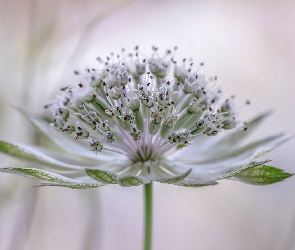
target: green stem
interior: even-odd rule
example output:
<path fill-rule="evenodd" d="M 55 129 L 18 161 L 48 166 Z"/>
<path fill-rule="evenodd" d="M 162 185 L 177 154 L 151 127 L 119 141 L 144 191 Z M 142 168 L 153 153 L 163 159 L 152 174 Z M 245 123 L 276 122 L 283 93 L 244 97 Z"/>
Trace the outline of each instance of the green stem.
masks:
<path fill-rule="evenodd" d="M 152 182 L 149 183 L 144 185 L 144 200 L 145 212 L 144 231 L 144 250 L 151 250 L 152 248 L 152 213 L 153 215 L 152 206 L 153 206 L 152 201 Z"/>

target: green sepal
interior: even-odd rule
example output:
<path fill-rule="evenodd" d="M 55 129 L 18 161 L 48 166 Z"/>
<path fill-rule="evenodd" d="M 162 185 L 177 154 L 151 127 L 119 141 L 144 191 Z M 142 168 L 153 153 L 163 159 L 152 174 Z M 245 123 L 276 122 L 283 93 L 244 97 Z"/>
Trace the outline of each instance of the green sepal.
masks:
<path fill-rule="evenodd" d="M 99 170 L 95 169 L 95 170 L 90 169 L 86 169 L 86 173 L 93 179 L 100 182 L 107 184 L 117 184 L 117 175 L 113 173 L 107 171 Z"/>
<path fill-rule="evenodd" d="M 125 121 L 120 119 L 121 118 L 117 118 L 117 121 L 119 124 L 125 131 L 130 132 L 132 129 L 131 124 Z"/>
<path fill-rule="evenodd" d="M 156 123 L 152 120 L 150 123 L 149 128 L 149 132 L 151 135 L 155 135 L 159 130 L 161 125 L 161 123 Z"/>
<path fill-rule="evenodd" d="M 263 166 L 256 167 L 239 173 L 235 175 L 233 179 L 237 180 L 241 182 L 253 185 L 267 185 L 282 181 L 294 175 L 289 173 L 283 171 L 283 170 L 273 167 L 272 166 L 262 165 Z"/>
<path fill-rule="evenodd" d="M 142 103 L 141 108 L 143 117 L 147 119 L 150 113 L 149 112 L 149 108 L 147 107 L 143 104 Z"/>
<path fill-rule="evenodd" d="M 183 128 L 189 129 L 195 127 L 196 127 L 196 122 L 202 117 L 203 113 L 201 111 L 199 112 L 198 112 L 189 116 L 185 123 L 181 126 L 183 126 Z"/>
<path fill-rule="evenodd" d="M 162 122 L 161 129 L 160 127 L 160 132 L 161 138 L 166 138 L 168 135 L 169 134 L 172 132 L 173 128 L 174 127 L 171 127 L 167 126 L 165 122 Z"/>
<path fill-rule="evenodd" d="M 192 169 L 189 169 L 189 170 L 184 173 L 183 173 L 172 178 L 168 178 L 157 181 L 159 182 L 169 184 L 170 184 L 181 181 L 187 177 L 192 171 Z"/>
<path fill-rule="evenodd" d="M 119 184 L 124 187 L 137 186 L 149 183 L 149 181 L 144 179 L 145 178 L 133 176 L 128 176 L 126 177 L 120 178 L 118 181 Z"/>
<path fill-rule="evenodd" d="M 178 119 L 175 125 L 174 124 L 174 129 L 177 130 L 183 127 L 184 127 L 184 124 L 185 126 L 187 120 L 193 115 L 187 111 L 189 110 L 186 107 L 186 109 L 182 111 L 180 115 L 179 114 Z"/>
<path fill-rule="evenodd" d="M 143 115 L 140 110 L 139 108 L 138 110 L 134 111 L 132 111 L 135 118 L 135 123 L 138 129 L 142 132 L 144 132 L 144 122 Z"/>

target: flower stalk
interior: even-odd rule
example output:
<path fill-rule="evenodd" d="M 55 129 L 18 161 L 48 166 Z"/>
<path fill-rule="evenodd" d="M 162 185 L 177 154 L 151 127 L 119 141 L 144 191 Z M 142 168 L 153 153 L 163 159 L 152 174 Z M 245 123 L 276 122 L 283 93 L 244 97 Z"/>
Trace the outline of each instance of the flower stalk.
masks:
<path fill-rule="evenodd" d="M 144 250 L 151 250 L 152 248 L 152 238 L 153 212 L 153 189 L 152 182 L 149 183 L 144 185 L 144 212 L 145 216 L 144 223 Z"/>

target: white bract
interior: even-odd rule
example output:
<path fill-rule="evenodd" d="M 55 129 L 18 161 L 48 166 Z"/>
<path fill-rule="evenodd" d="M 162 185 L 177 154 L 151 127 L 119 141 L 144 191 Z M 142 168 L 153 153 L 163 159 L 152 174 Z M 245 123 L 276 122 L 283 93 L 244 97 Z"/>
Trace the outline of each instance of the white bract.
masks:
<path fill-rule="evenodd" d="M 99 58 L 100 69 L 87 69 L 83 72 L 74 72 L 80 78 L 76 88 L 68 87 L 62 88 L 62 93 L 46 106 L 54 116 L 50 125 L 42 119 L 23 112 L 31 121 L 59 145 L 72 156 L 67 156 L 41 148 L 1 142 L 1 151 L 22 158 L 40 163 L 67 174 L 74 178 L 69 178 L 43 170 L 33 168 L 23 169 L 6 167 L 2 171 L 22 174 L 49 181 L 46 185 L 55 185 L 76 188 L 85 188 L 118 183 L 123 186 L 128 186 L 144 184 L 154 181 L 194 187 L 216 184 L 218 180 L 230 177 L 253 184 L 266 184 L 281 180 L 291 175 L 269 166 L 256 167 L 268 161 L 254 162 L 255 158 L 264 154 L 287 140 L 280 135 L 273 136 L 245 145 L 239 145 L 269 113 L 261 114 L 247 124 L 240 121 L 238 115 L 240 108 L 235 105 L 234 97 L 223 98 L 221 89 L 216 85 L 216 77 L 208 79 L 200 73 L 200 67 L 194 72 L 192 62 L 182 61 L 181 65 L 174 60 L 175 51 L 167 50 L 164 56 L 160 56 L 157 48 L 153 47 L 152 56 L 143 56 L 136 46 L 134 55 L 122 51 L 121 55 L 107 57 L 106 62 Z M 273 175 L 274 171 L 281 171 L 281 178 L 271 182 L 266 176 Z"/>

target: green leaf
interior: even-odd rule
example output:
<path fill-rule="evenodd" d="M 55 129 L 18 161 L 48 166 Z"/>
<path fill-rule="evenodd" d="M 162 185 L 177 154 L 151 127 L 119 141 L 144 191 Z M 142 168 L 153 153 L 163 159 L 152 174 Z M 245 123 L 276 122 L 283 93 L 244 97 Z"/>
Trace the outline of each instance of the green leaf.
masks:
<path fill-rule="evenodd" d="M 119 184 L 124 187 L 137 186 L 149 183 L 149 181 L 141 177 L 132 176 L 129 176 L 125 177 L 119 179 Z"/>
<path fill-rule="evenodd" d="M 108 184 L 117 184 L 117 175 L 113 173 L 105 171 L 99 170 L 93 170 L 87 169 L 86 172 L 91 178 L 100 182 Z"/>
<path fill-rule="evenodd" d="M 20 168 L 7 167 L 3 168 L 0 168 L 0 172 L 4 172 L 18 175 L 31 178 L 48 181 L 52 183 L 46 183 L 39 185 L 42 186 L 61 186 L 71 188 L 87 188 L 98 187 L 103 186 L 103 184 L 96 181 L 82 181 L 76 180 L 54 173 L 47 171 L 34 168 Z"/>
<path fill-rule="evenodd" d="M 294 175 L 289 173 L 283 171 L 283 170 L 271 166 L 263 165 L 258 167 L 252 168 L 249 171 L 248 169 L 235 175 L 233 179 L 249 184 L 256 185 L 266 185 L 271 184 L 282 181 L 287 178 L 288 178 Z"/>
<path fill-rule="evenodd" d="M 171 178 L 167 178 L 158 180 L 158 182 L 170 184 L 181 181 L 187 177 L 192 171 L 192 169 L 190 169 L 184 173 L 181 174 L 173 177 Z"/>

